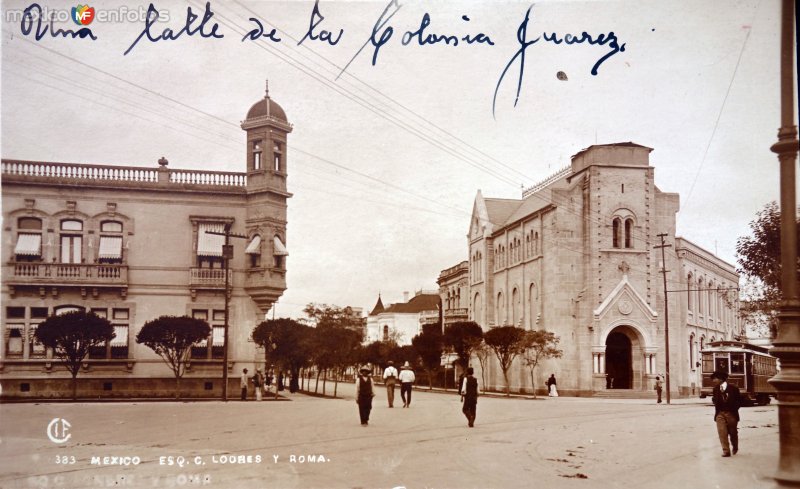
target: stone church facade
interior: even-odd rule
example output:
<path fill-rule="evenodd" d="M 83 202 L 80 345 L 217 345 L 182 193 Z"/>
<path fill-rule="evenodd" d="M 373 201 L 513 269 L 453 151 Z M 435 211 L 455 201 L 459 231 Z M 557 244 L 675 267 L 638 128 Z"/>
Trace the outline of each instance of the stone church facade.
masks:
<path fill-rule="evenodd" d="M 468 317 L 486 329 L 502 325 L 551 331 L 559 335 L 563 358 L 544 361 L 535 372 L 535 385 L 540 390 L 549 374 L 555 373 L 560 392 L 570 395 L 596 395 L 612 390 L 635 395 L 652 395 L 655 377 L 666 373 L 665 297 L 662 274 L 660 234 L 665 234 L 669 311 L 670 380 L 672 395 L 691 395 L 699 384 L 699 349 L 711 339 L 732 339 L 743 334 L 736 314 L 735 289 L 739 281 L 734 266 L 675 234 L 679 195 L 658 190 L 654 182 L 654 169 L 649 163 L 650 148 L 630 143 L 591 146 L 572 157 L 571 165 L 524 192 L 521 200 L 485 198 L 479 191 L 475 199 L 468 236 Z M 518 359 L 510 369 L 511 390 L 531 392 L 530 375 Z M 497 361 L 490 363 L 485 376 L 488 387 L 500 390 L 505 386 Z M 446 280 L 440 283 L 443 293 L 453 293 Z"/>

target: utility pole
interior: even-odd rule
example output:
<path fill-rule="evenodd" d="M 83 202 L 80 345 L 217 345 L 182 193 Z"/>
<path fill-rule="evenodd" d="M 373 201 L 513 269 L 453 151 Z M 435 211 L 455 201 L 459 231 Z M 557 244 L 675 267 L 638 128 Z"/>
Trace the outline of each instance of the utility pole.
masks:
<path fill-rule="evenodd" d="M 664 306 L 665 332 L 665 345 L 666 367 L 666 403 L 670 404 L 671 399 L 670 390 L 670 363 L 669 340 L 669 320 L 667 284 L 666 273 L 667 275 L 665 256 L 665 248 L 673 246 L 671 245 L 665 244 L 664 239 L 667 235 L 666 233 L 663 233 L 656 235 L 661 238 L 661 245 L 654 246 L 654 249 L 661 249 L 662 257 L 662 267 L 664 294 L 664 298 L 665 302 Z"/>
<path fill-rule="evenodd" d="M 229 315 L 229 308 L 230 282 L 229 278 L 230 272 L 230 261 L 234 255 L 233 245 L 229 243 L 231 237 L 247 239 L 247 236 L 231 233 L 231 224 L 225 224 L 223 232 L 215 231 L 205 231 L 209 234 L 222 235 L 226 237 L 222 248 L 222 252 L 224 275 L 224 334 L 223 345 L 222 400 L 228 402 L 228 361 Z"/>
<path fill-rule="evenodd" d="M 798 149 L 798 132 L 794 123 L 795 93 L 794 74 L 795 61 L 794 57 L 796 16 L 794 0 L 783 0 L 781 20 L 781 62 L 780 66 L 781 88 L 781 126 L 778 133 L 778 141 L 770 149 L 778 155 L 780 167 L 781 257 L 781 302 L 778 315 L 778 332 L 769 354 L 778 358 L 782 368 L 769 382 L 777 389 L 779 434 L 779 455 L 778 470 L 774 477 L 781 487 L 800 487 L 800 304 L 797 275 L 796 168 Z"/>

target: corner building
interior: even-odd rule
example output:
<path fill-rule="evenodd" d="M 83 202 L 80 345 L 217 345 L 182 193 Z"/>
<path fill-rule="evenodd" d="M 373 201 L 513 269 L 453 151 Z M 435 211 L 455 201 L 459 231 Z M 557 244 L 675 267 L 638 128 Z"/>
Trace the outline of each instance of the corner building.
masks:
<path fill-rule="evenodd" d="M 189 368 L 182 382 L 182 395 L 212 397 L 222 395 L 226 276 L 223 257 L 224 229 L 243 238 L 229 238 L 234 251 L 228 267 L 229 325 L 228 354 L 229 394 L 238 392 L 240 370 L 264 363 L 264 356 L 250 339 L 251 332 L 286 288 L 287 242 L 287 135 L 293 130 L 282 108 L 267 95 L 252 106 L 241 126 L 246 133 L 244 173 L 171 169 L 163 157 L 156 168 L 2 160 L 2 341 L 0 345 L 0 377 L 4 397 L 58 397 L 71 395 L 69 375 L 52 352 L 34 341 L 34 328 L 48 316 L 78 309 L 92 311 L 112 321 L 117 336 L 109 343 L 93 349 L 78 376 L 78 396 L 107 397 L 174 396 L 174 375 L 154 352 L 134 340 L 143 323 L 163 315 L 188 316 L 204 319 L 213 327 L 211 336 L 192 348 Z"/>
<path fill-rule="evenodd" d="M 665 301 L 662 276 L 659 234 L 665 233 L 668 290 L 671 391 L 673 395 L 699 394 L 699 350 L 706 341 L 743 337 L 734 300 L 739 279 L 734 266 L 675 234 L 679 195 L 658 190 L 648 155 L 653 149 L 631 143 L 592 146 L 573 156 L 571 165 L 524 192 L 521 199 L 492 199 L 476 194 L 469 232 L 469 317 L 486 329 L 503 325 L 551 331 L 559 336 L 563 357 L 542 362 L 535 372 L 537 389 L 541 389 L 550 373 L 557 375 L 559 391 L 568 395 L 652 396 L 655 377 L 666 373 Z M 510 370 L 511 390 L 531 392 L 530 376 L 518 358 Z M 489 388 L 504 389 L 503 375 L 495 360 L 489 364 L 486 377 Z"/>

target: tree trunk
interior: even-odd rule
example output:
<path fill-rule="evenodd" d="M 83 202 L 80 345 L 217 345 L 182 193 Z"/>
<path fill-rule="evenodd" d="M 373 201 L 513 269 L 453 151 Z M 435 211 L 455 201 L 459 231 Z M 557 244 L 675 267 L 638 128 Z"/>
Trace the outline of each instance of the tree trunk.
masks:
<path fill-rule="evenodd" d="M 326 394 L 326 389 L 327 375 L 328 371 L 326 368 L 323 375 L 323 386 L 322 395 L 325 396 Z"/>
<path fill-rule="evenodd" d="M 431 369 L 427 369 L 428 374 L 429 386 L 429 390 L 432 390 L 432 378 L 433 370 Z"/>
<path fill-rule="evenodd" d="M 72 372 L 72 395 L 73 401 L 77 401 L 77 370 L 76 372 Z"/>
<path fill-rule="evenodd" d="M 335 378 L 334 394 L 333 395 L 334 399 L 337 396 L 338 388 L 339 373 L 337 370 L 337 374 Z"/>
<path fill-rule="evenodd" d="M 176 376 L 176 392 L 175 394 L 176 400 L 180 400 L 180 381 L 181 377 L 180 376 Z"/>
<path fill-rule="evenodd" d="M 533 392 L 533 396 L 534 398 L 538 397 L 536 395 L 534 379 L 534 375 L 533 368 L 531 368 L 530 371 L 531 380 Z"/>
<path fill-rule="evenodd" d="M 510 388 L 507 371 L 509 369 L 505 368 L 503 370 L 503 374 L 506 386 L 506 397 L 510 397 Z"/>

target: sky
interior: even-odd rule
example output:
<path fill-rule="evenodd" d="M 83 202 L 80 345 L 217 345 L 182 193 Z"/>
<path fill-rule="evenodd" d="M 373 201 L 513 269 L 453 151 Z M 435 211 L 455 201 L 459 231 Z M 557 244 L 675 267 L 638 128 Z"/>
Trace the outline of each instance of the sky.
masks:
<path fill-rule="evenodd" d="M 159 157 L 168 157 L 170 168 L 245 171 L 245 133 L 238 127 L 251 105 L 263 98 L 267 78 L 271 98 L 282 106 L 294 128 L 288 139 L 288 229 L 287 289 L 275 307 L 276 316 L 301 317 L 304 304 L 315 302 L 372 309 L 380 292 L 384 304 L 402 301 L 404 291 L 436 290 L 438 273 L 467 259 L 467 235 L 475 193 L 491 198 L 521 198 L 521 191 L 570 164 L 570 156 L 591 145 L 631 141 L 648 147 L 658 189 L 680 194 L 677 234 L 736 264 L 736 239 L 749 233 L 748 224 L 766 203 L 779 198 L 778 158 L 770 151 L 779 127 L 779 1 L 516 2 L 300 1 L 153 2 L 160 18 L 146 26 L 147 1 L 96 3 L 93 23 L 81 27 L 69 18 L 72 3 L 50 1 L 37 4 L 54 18 L 54 29 L 90 29 L 94 38 L 54 37 L 49 29 L 38 41 L 36 21 L 26 27 L 21 13 L 34 2 L 3 1 L 0 152 L 3 158 L 156 168 Z M 185 30 L 188 4 L 197 18 Z M 458 44 L 431 41 L 449 36 L 459 39 Z M 585 42 L 562 42 L 568 33 Z M 165 28 L 181 35 L 166 40 Z"/>

